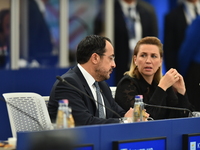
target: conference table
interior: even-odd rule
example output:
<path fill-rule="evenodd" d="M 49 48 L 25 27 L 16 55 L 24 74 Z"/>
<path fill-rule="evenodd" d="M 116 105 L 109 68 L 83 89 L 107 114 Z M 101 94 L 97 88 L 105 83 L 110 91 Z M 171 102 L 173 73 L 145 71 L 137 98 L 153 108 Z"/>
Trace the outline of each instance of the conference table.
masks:
<path fill-rule="evenodd" d="M 57 133 L 62 133 L 62 135 L 66 135 L 66 141 L 74 139 L 76 145 L 93 145 L 93 150 L 113 150 L 113 141 L 118 141 L 155 138 L 164 137 L 166 138 L 166 150 L 183 150 L 183 134 L 189 134 L 200 133 L 200 117 L 193 118 L 180 118 L 176 119 L 156 120 L 144 122 L 129 123 L 123 124 L 115 124 L 97 125 L 83 126 L 72 128 L 56 130 L 45 131 L 35 132 L 18 132 L 17 137 L 17 147 L 21 150 L 29 150 L 31 143 L 33 143 L 34 138 L 29 138 L 34 136 L 37 137 L 44 135 L 46 133 L 56 134 Z M 46 138 L 46 143 L 54 141 Z"/>

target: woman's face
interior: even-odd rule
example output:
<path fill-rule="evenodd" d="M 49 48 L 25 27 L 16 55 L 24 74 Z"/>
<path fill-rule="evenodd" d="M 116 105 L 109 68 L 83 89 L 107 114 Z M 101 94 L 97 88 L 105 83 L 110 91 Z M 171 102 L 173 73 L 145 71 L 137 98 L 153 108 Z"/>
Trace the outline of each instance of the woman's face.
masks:
<path fill-rule="evenodd" d="M 138 70 L 143 77 L 154 77 L 154 75 L 159 68 L 162 64 L 162 59 L 159 52 L 159 48 L 155 45 L 147 44 L 142 44 L 141 46 L 140 44 L 139 50 L 137 55 L 138 56 L 134 55 L 134 61 L 136 65 L 138 68 Z"/>

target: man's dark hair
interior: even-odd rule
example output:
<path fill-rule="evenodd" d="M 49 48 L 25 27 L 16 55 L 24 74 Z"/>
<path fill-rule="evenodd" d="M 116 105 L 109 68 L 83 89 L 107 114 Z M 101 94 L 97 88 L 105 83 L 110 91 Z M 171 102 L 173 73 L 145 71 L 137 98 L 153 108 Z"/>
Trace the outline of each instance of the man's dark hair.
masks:
<path fill-rule="evenodd" d="M 77 62 L 81 64 L 83 64 L 87 62 L 90 58 L 93 53 L 97 53 L 99 56 L 103 56 L 103 55 L 105 52 L 106 40 L 110 42 L 111 43 L 110 39 L 106 37 L 102 37 L 97 35 L 90 35 L 86 37 L 79 43 L 79 44 L 77 48 L 76 57 L 77 55 Z"/>

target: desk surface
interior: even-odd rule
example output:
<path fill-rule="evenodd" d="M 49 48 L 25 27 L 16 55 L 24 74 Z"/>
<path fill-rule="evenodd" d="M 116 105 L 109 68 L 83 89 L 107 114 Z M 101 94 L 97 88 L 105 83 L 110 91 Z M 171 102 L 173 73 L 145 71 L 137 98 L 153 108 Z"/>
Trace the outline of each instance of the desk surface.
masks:
<path fill-rule="evenodd" d="M 182 118 L 180 119 L 175 119 L 161 120 L 155 121 L 141 122 L 126 124 L 120 124 L 98 125 L 88 126 L 76 127 L 71 129 L 67 129 L 59 130 L 60 131 L 65 134 L 68 135 L 69 132 L 75 132 L 75 136 L 82 137 L 77 140 L 77 144 L 94 144 L 94 150 L 112 150 L 112 142 L 118 140 L 126 140 L 146 138 L 157 137 L 163 137 L 163 136 L 167 138 L 167 149 L 174 150 L 182 150 L 182 135 L 190 133 L 200 133 L 200 129 L 199 126 L 200 122 L 200 118 Z M 19 150 L 23 150 L 24 142 L 30 145 L 31 141 L 30 140 L 30 136 L 34 134 L 38 136 L 43 134 L 46 132 L 58 133 L 58 130 L 52 130 L 51 131 L 33 132 L 24 132 L 18 133 L 18 139 L 17 146 L 22 146 Z M 23 142 L 23 147 L 22 145 Z"/>

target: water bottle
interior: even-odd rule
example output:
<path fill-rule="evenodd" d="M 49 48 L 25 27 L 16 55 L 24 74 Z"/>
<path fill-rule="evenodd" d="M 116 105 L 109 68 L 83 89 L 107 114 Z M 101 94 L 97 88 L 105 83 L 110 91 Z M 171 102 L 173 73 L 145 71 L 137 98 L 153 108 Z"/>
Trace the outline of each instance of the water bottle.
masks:
<path fill-rule="evenodd" d="M 75 126 L 74 121 L 74 119 L 72 114 L 72 110 L 69 106 L 68 108 L 68 115 L 67 119 L 68 123 L 68 128 L 73 128 Z"/>
<path fill-rule="evenodd" d="M 56 127 L 58 129 L 66 128 L 70 128 L 74 127 L 74 120 L 72 114 L 71 108 L 68 106 L 68 102 L 69 103 L 67 99 L 63 99 L 65 100 L 61 100 L 59 101 L 58 114 L 57 112 Z"/>
<path fill-rule="evenodd" d="M 134 108 L 133 115 L 133 122 L 139 122 L 143 121 L 143 112 L 144 108 L 143 97 L 142 95 L 136 95 L 135 98 Z"/>
<path fill-rule="evenodd" d="M 66 128 L 68 127 L 67 123 L 68 109 L 68 100 L 60 100 L 59 103 L 58 111 L 57 113 L 56 124 L 56 128 L 59 129 Z"/>

